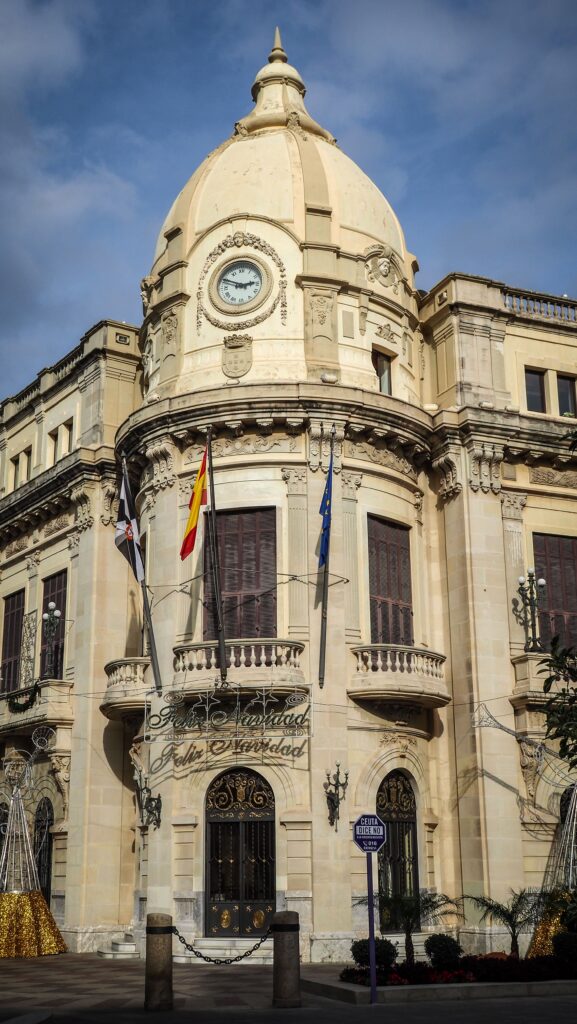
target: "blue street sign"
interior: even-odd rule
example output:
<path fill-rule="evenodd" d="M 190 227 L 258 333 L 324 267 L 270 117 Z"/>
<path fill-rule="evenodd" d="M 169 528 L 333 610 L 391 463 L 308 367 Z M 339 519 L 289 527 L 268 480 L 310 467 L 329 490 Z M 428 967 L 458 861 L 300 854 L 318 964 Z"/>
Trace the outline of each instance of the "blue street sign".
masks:
<path fill-rule="evenodd" d="M 386 841 L 386 826 L 376 814 L 363 814 L 355 822 L 353 828 L 353 839 L 357 846 L 365 853 L 377 853 Z"/>

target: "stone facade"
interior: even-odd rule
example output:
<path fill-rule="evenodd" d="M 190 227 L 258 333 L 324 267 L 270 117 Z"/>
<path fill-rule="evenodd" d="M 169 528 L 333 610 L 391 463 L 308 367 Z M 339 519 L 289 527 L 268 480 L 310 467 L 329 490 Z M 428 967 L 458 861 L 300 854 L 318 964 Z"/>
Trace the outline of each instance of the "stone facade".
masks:
<path fill-rule="evenodd" d="M 258 772 L 273 794 L 275 905 L 300 912 L 303 958 L 346 959 L 352 937 L 366 930 L 356 899 L 365 893 L 364 857 L 352 843 L 351 824 L 361 812 L 374 811 L 384 778 L 399 771 L 414 792 L 419 886 L 453 894 L 483 892 L 500 899 L 513 887 L 540 885 L 558 818 L 559 787 L 532 760 L 527 738 L 543 738 L 541 685 L 518 610 L 517 580 L 534 561 L 533 533 L 576 537 L 577 468 L 564 440 L 568 421 L 559 415 L 557 377 L 574 373 L 577 303 L 518 291 L 486 279 L 453 273 L 422 297 L 414 287 L 415 262 L 387 200 L 306 113 L 303 83 L 278 41 L 253 86 L 254 110 L 192 176 L 163 226 L 152 271 L 142 282 L 143 326 L 104 322 L 91 329 L 75 350 L 1 407 L 0 598 L 23 590 L 25 612 L 42 611 L 42 581 L 67 570 L 63 678 L 41 680 L 39 698 L 27 711 L 11 711 L 7 693 L 0 695 L 0 752 L 26 746 L 34 726 L 49 723 L 57 732 L 54 750 L 39 767 L 43 793 L 54 802 L 52 904 L 71 949 L 92 949 L 130 927 L 142 938 L 146 911 L 170 912 L 187 938 L 210 935 L 207 899 L 207 791 L 225 768 Z M 203 545 L 184 563 L 177 557 L 209 424 L 212 429 L 217 509 L 276 509 L 276 637 L 229 637 L 228 691 L 218 691 L 214 641 L 203 638 Z M 368 517 L 381 518 L 408 528 L 412 609 L 411 643 L 373 643 L 370 597 Z M 126 453 L 146 547 L 147 577 L 163 684 L 161 697 L 154 688 L 142 626 L 140 590 L 114 546 L 119 453 Z M 259 696 L 287 709 L 292 695 L 303 717 L 299 728 L 272 725 L 201 727 L 197 716 L 174 734 L 170 709 L 189 709 L 205 698 L 245 710 Z M 319 688 L 319 515 L 334 423 L 334 466 L 326 682 Z M 231 307 L 218 288 L 236 260 L 257 268 L 262 288 L 256 299 Z M 337 763 L 350 774 L 337 831 L 329 824 L 324 782 Z M 527 411 L 525 368 L 544 372 L 544 412 Z M 380 392 L 374 354 L 390 360 L 390 394 Z M 152 798 L 161 797 L 160 823 L 145 813 L 143 784 Z M 39 624 L 35 635 L 30 682 L 41 673 Z M 502 728 L 480 725 L 478 710 L 483 703 Z M 467 941 L 481 945 L 492 938 L 473 929 Z"/>

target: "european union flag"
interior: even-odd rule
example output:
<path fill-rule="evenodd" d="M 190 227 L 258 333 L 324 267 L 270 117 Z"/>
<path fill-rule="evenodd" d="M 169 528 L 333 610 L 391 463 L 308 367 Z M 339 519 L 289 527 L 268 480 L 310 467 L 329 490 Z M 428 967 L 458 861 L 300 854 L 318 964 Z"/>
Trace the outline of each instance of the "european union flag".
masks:
<path fill-rule="evenodd" d="M 331 522 L 332 512 L 332 488 L 333 466 L 333 454 L 331 453 L 329 468 L 322 500 L 319 512 L 323 518 L 322 523 L 322 531 L 318 567 L 321 568 L 326 564 L 329 552 Z"/>

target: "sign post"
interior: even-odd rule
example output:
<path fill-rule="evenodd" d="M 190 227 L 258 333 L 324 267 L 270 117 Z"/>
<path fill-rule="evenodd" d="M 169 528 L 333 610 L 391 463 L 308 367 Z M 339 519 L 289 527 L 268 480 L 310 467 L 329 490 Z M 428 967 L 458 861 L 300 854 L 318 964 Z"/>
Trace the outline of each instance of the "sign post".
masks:
<path fill-rule="evenodd" d="M 372 862 L 372 854 L 379 851 L 386 841 L 386 826 L 376 814 L 362 814 L 353 825 L 353 838 L 356 845 L 366 854 L 367 870 L 368 915 L 369 933 L 370 998 L 370 1005 L 375 1004 L 377 1000 L 375 940 L 374 931 L 374 900 Z"/>

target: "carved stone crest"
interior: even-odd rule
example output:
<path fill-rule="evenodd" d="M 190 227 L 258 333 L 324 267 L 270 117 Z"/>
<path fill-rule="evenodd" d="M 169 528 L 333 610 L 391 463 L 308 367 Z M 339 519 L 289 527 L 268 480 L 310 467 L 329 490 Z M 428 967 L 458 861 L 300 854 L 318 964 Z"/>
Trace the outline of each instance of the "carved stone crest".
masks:
<path fill-rule="evenodd" d="M 222 368 L 223 372 L 227 377 L 234 378 L 239 378 L 247 373 L 252 365 L 252 337 L 245 334 L 233 334 L 224 338 L 224 348 L 222 354 Z"/>
<path fill-rule="evenodd" d="M 393 292 L 397 295 L 399 284 L 405 280 L 400 259 L 392 248 L 387 245 L 375 245 L 369 247 L 365 252 L 365 264 L 367 279 L 370 283 L 377 282 L 386 287 L 392 288 Z"/>

